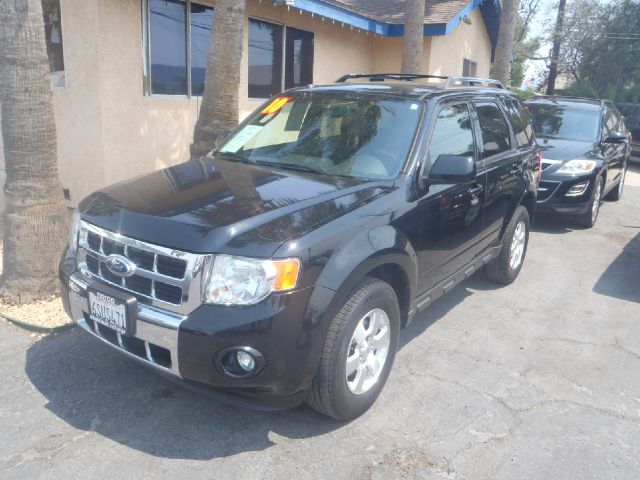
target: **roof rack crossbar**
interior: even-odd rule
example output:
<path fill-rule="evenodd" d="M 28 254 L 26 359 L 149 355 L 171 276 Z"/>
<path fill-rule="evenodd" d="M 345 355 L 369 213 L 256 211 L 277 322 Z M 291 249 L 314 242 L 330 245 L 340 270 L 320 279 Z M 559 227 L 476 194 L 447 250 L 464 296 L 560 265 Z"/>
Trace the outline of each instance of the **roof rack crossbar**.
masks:
<path fill-rule="evenodd" d="M 504 85 L 499 81 L 494 79 L 475 77 L 454 76 L 456 77 L 448 77 L 446 87 L 450 88 L 458 86 L 481 86 L 486 85 L 493 86 L 497 88 L 504 89 Z"/>
<path fill-rule="evenodd" d="M 346 74 L 337 79 L 335 83 L 342 83 L 350 79 L 368 78 L 372 81 L 381 81 L 385 79 L 410 81 L 416 79 L 428 79 L 432 78 L 436 79 L 447 80 L 449 77 L 436 75 L 418 74 L 392 73 L 373 73 L 369 74 Z"/>

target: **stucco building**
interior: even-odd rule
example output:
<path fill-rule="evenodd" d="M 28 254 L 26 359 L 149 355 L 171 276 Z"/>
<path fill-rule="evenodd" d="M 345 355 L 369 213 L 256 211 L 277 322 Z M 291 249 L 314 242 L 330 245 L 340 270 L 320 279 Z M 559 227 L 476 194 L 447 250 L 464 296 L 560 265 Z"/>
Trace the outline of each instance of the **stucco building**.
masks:
<path fill-rule="evenodd" d="M 73 206 L 88 193 L 102 186 L 186 160 L 200 103 L 211 27 L 215 9 L 215 0 L 43 0 L 58 133 L 58 154 L 61 178 L 69 206 Z M 241 116 L 245 116 L 271 95 L 285 88 L 310 83 L 330 83 L 345 73 L 392 72 L 401 70 L 404 0 L 247 0 L 240 100 Z M 426 0 L 423 70 L 432 74 L 488 76 L 498 30 L 500 8 L 498 0 Z"/>

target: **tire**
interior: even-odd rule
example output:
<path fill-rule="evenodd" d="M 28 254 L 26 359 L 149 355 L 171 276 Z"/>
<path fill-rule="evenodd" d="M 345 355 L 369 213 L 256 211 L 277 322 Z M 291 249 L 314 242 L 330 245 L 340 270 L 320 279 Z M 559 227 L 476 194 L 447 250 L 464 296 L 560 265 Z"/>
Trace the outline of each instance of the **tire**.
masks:
<path fill-rule="evenodd" d="M 623 167 L 620 179 L 616 188 L 611 191 L 606 197 L 607 200 L 615 201 L 619 201 L 621 199 L 624 189 L 624 184 L 626 176 L 628 161 L 623 164 Z"/>
<path fill-rule="evenodd" d="M 319 365 L 311 385 L 306 401 L 312 408 L 323 414 L 345 422 L 354 419 L 366 412 L 375 401 L 387 380 L 395 357 L 398 343 L 400 324 L 400 311 L 397 298 L 391 286 L 378 279 L 366 277 L 353 291 L 337 315 L 332 321 L 325 339 L 324 346 Z M 358 342 L 355 337 L 356 327 L 368 325 L 372 330 L 372 335 L 379 335 L 379 341 L 383 342 L 383 329 L 377 330 L 376 325 L 384 325 L 384 318 L 380 315 L 379 310 L 386 314 L 388 321 L 387 333 L 389 341 L 385 358 L 375 376 L 370 375 L 380 362 L 371 364 L 371 370 L 367 370 L 369 363 L 362 363 L 363 357 L 373 362 L 371 355 L 383 355 L 384 346 L 372 347 L 370 351 L 354 349 Z M 359 369 L 351 377 L 347 377 L 347 356 L 357 359 L 350 366 L 357 365 Z M 359 393 L 353 391 L 358 386 L 367 389 Z M 358 378 L 365 378 L 364 382 L 357 382 Z M 359 371 L 361 376 L 357 377 Z"/>
<path fill-rule="evenodd" d="M 596 181 L 591 197 L 588 210 L 583 214 L 576 217 L 578 224 L 586 228 L 592 228 L 595 224 L 599 215 L 600 206 L 602 201 L 603 181 L 602 177 L 599 176 Z"/>
<path fill-rule="evenodd" d="M 485 275 L 493 281 L 506 285 L 513 283 L 519 274 L 523 264 L 527 251 L 530 227 L 530 220 L 528 212 L 525 207 L 519 205 L 516 209 L 506 229 L 503 237 L 501 250 L 498 256 L 484 267 Z M 517 260 L 514 255 L 518 256 Z"/>

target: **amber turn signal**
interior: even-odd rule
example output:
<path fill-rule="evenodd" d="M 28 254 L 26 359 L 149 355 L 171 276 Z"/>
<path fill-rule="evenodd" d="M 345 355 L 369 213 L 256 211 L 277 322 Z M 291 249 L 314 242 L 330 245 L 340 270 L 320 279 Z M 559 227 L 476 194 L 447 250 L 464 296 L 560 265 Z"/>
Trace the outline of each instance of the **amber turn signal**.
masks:
<path fill-rule="evenodd" d="M 273 265 L 276 271 L 276 275 L 273 287 L 273 291 L 284 291 L 294 289 L 297 283 L 300 266 L 300 261 L 296 258 L 291 259 L 281 260 L 274 260 Z"/>

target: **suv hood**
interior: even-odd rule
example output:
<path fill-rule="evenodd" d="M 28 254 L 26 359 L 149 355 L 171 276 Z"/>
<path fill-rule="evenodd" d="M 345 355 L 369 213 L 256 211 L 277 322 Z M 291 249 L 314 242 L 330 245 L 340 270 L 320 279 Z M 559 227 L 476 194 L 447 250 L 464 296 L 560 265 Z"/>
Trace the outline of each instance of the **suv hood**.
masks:
<path fill-rule="evenodd" d="M 101 227 L 133 238 L 168 247 L 196 253 L 225 253 L 250 256 L 270 256 L 287 240 L 317 225 L 348 212 L 378 196 L 385 188 L 384 183 L 286 170 L 203 157 L 118 184 L 94 193 L 82 202 L 79 208 L 84 220 Z"/>
<path fill-rule="evenodd" d="M 587 141 L 569 140 L 539 137 L 537 142 L 542 150 L 543 159 L 566 161 L 576 159 L 590 159 L 597 155 L 596 149 L 594 143 Z"/>

